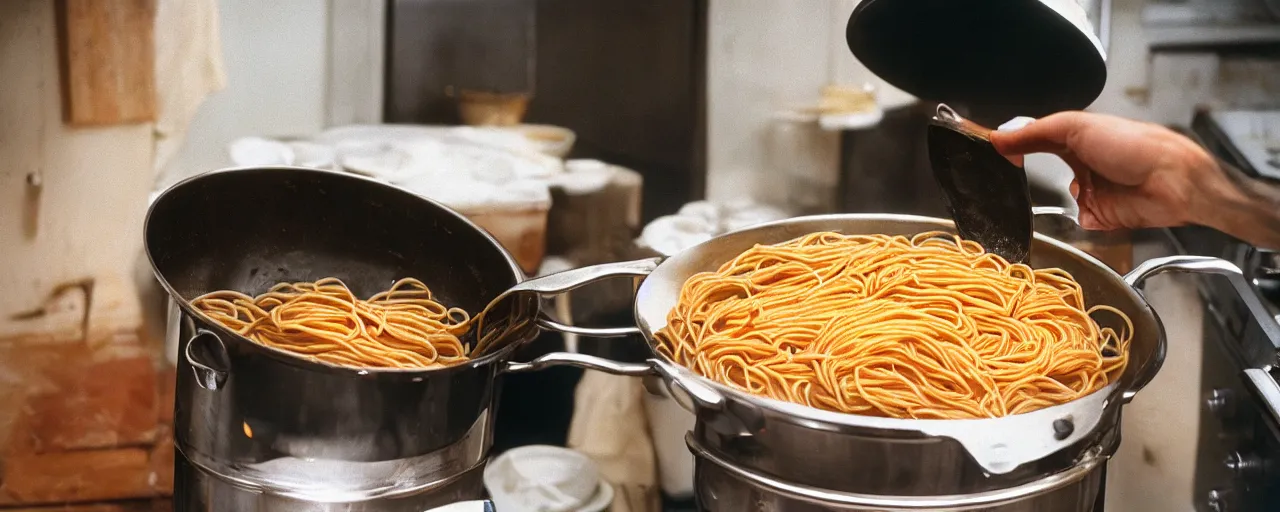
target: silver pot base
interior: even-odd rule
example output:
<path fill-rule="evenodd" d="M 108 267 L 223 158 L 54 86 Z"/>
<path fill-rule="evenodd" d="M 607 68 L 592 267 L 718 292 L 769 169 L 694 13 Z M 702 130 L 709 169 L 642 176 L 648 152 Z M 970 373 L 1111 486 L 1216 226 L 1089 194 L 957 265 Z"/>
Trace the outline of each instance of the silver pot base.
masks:
<path fill-rule="evenodd" d="M 695 470 L 696 496 L 699 510 L 703 512 L 771 512 L 944 512 L 966 511 L 985 512 L 1096 512 L 1095 503 L 1100 487 L 1102 472 L 1097 471 L 1075 484 L 1044 495 L 1017 502 L 995 506 L 963 509 L 951 508 L 918 509 L 914 508 L 891 508 L 815 502 L 765 489 L 739 479 L 722 468 L 708 463 L 699 462 Z"/>
<path fill-rule="evenodd" d="M 700 511 L 707 512 L 1076 512 L 1100 512 L 1100 492 L 1105 481 L 1106 456 L 1099 447 L 1074 466 L 1060 473 L 1049 475 L 1038 481 L 1008 489 L 974 494 L 941 496 L 882 496 L 828 491 L 785 481 L 736 466 L 703 449 L 691 435 L 686 439 L 695 457 L 695 497 Z M 849 466 L 858 464 L 857 460 L 849 460 Z"/>
<path fill-rule="evenodd" d="M 460 474 L 425 486 L 414 492 L 399 493 L 388 497 L 376 497 L 358 501 L 325 501 L 322 496 L 294 497 L 246 489 L 235 485 L 225 478 L 203 470 L 177 451 L 175 455 L 175 466 L 173 503 L 175 512 L 235 511 L 243 512 L 420 512 L 456 502 L 481 499 L 484 494 L 482 475 L 486 463 L 482 462 Z"/>

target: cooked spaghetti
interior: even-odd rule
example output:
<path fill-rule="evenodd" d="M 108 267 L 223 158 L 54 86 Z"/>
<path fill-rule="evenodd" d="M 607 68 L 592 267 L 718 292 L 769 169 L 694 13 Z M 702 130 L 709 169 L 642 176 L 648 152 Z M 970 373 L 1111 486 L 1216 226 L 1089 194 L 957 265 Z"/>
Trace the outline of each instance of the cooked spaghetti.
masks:
<path fill-rule="evenodd" d="M 912 237 L 873 235 L 853 236 L 824 232 L 774 245 L 756 245 L 713 272 L 696 273 L 683 284 L 679 299 L 658 335 L 660 352 L 699 374 L 749 393 L 831 411 L 898 418 L 943 419 L 1001 417 L 1065 403 L 1098 390 L 1124 373 L 1133 323 L 1120 311 L 1102 304 L 1087 309 L 1080 285 L 1063 269 L 1033 269 L 984 252 L 979 244 L 944 233 L 925 233 Z M 1090 315 L 1102 312 L 1117 315 L 1127 328 L 1101 327 Z"/>
<path fill-rule="evenodd" d="M 467 327 L 469 315 L 461 309 L 449 308 L 434 300 L 430 289 L 419 280 L 409 278 L 398 281 L 387 290 L 364 300 L 358 299 L 344 283 L 333 277 L 313 282 L 281 283 L 256 297 L 233 291 L 216 291 L 191 300 L 192 306 L 229 329 L 259 344 L 285 351 L 303 358 L 348 367 L 418 369 L 450 366 L 467 360 L 468 349 L 458 337 Z"/>

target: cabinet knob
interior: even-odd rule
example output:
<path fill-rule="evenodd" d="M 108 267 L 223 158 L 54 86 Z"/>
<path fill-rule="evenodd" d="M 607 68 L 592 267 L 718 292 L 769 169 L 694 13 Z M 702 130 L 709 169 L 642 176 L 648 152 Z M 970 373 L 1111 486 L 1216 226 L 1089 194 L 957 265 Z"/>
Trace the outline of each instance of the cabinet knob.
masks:
<path fill-rule="evenodd" d="M 1230 512 L 1229 503 L 1229 491 L 1214 489 L 1208 492 L 1206 499 L 1206 504 L 1209 510 L 1213 512 Z"/>
<path fill-rule="evenodd" d="M 1233 452 L 1224 460 L 1224 466 L 1238 479 L 1246 479 L 1250 480 L 1262 477 L 1265 472 L 1265 464 L 1262 458 L 1256 455 Z"/>
<path fill-rule="evenodd" d="M 1234 393 L 1231 389 L 1223 388 L 1218 388 L 1210 391 L 1209 396 L 1206 400 L 1205 405 L 1208 410 L 1221 420 L 1229 418 L 1234 415 L 1235 404 Z"/>

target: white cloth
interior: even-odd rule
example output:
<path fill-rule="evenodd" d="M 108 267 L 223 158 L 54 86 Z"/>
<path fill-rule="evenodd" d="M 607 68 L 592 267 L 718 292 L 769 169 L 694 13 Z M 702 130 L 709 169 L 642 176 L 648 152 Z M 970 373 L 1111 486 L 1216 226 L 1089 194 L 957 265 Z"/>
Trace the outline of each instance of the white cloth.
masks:
<path fill-rule="evenodd" d="M 218 19 L 217 0 L 158 0 L 154 29 L 157 116 L 153 125 L 154 149 L 152 166 L 156 186 L 164 186 L 174 181 L 168 168 L 182 146 L 189 125 L 203 101 L 211 94 L 225 87 L 226 80 L 223 65 Z M 166 356 L 170 363 L 177 364 L 177 337 L 165 337 L 163 327 L 167 323 L 164 293 L 153 278 L 145 256 L 139 256 L 134 279 L 143 305 L 144 325 L 155 339 L 166 339 Z"/>
<path fill-rule="evenodd" d="M 614 486 L 616 493 L 610 512 L 659 512 L 660 505 L 653 444 L 648 431 L 642 396 L 644 390 L 641 378 L 610 375 L 588 369 L 575 389 L 575 409 L 568 436 L 568 446 L 591 457 L 598 465 L 602 476 Z"/>
<path fill-rule="evenodd" d="M 157 115 L 155 123 L 155 146 L 154 169 L 159 177 L 182 146 L 187 128 L 203 101 L 211 94 L 224 88 L 226 83 L 219 30 L 217 0 L 159 0 L 155 19 L 155 74 L 157 97 Z"/>

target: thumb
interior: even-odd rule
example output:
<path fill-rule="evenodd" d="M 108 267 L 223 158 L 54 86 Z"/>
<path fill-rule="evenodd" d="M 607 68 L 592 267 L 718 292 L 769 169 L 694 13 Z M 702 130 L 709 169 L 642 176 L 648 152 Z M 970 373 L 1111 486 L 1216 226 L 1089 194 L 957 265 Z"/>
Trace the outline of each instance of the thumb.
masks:
<path fill-rule="evenodd" d="M 990 138 L 992 143 L 1000 153 L 1007 155 L 1022 155 L 1034 153 L 1051 153 L 1060 154 L 1069 150 L 1068 141 L 1083 127 L 1086 114 L 1082 112 L 1063 112 L 1034 121 L 1015 131 L 1003 130 L 992 131 Z"/>
<path fill-rule="evenodd" d="M 1033 118 L 1020 116 L 1012 119 L 1000 125 L 996 130 L 991 132 L 989 138 L 992 142 L 994 147 L 994 140 L 999 132 L 1010 133 L 1023 129 L 1036 120 Z M 1025 167 L 1025 155 L 1018 153 L 1010 153 L 1000 152 L 998 146 L 996 146 L 998 152 L 1015 165 L 1019 167 Z"/>
<path fill-rule="evenodd" d="M 1079 215 L 1079 223 L 1081 227 L 1087 230 L 1103 230 L 1104 226 L 1099 222 L 1096 215 L 1092 211 L 1087 209 L 1081 205 Z"/>

